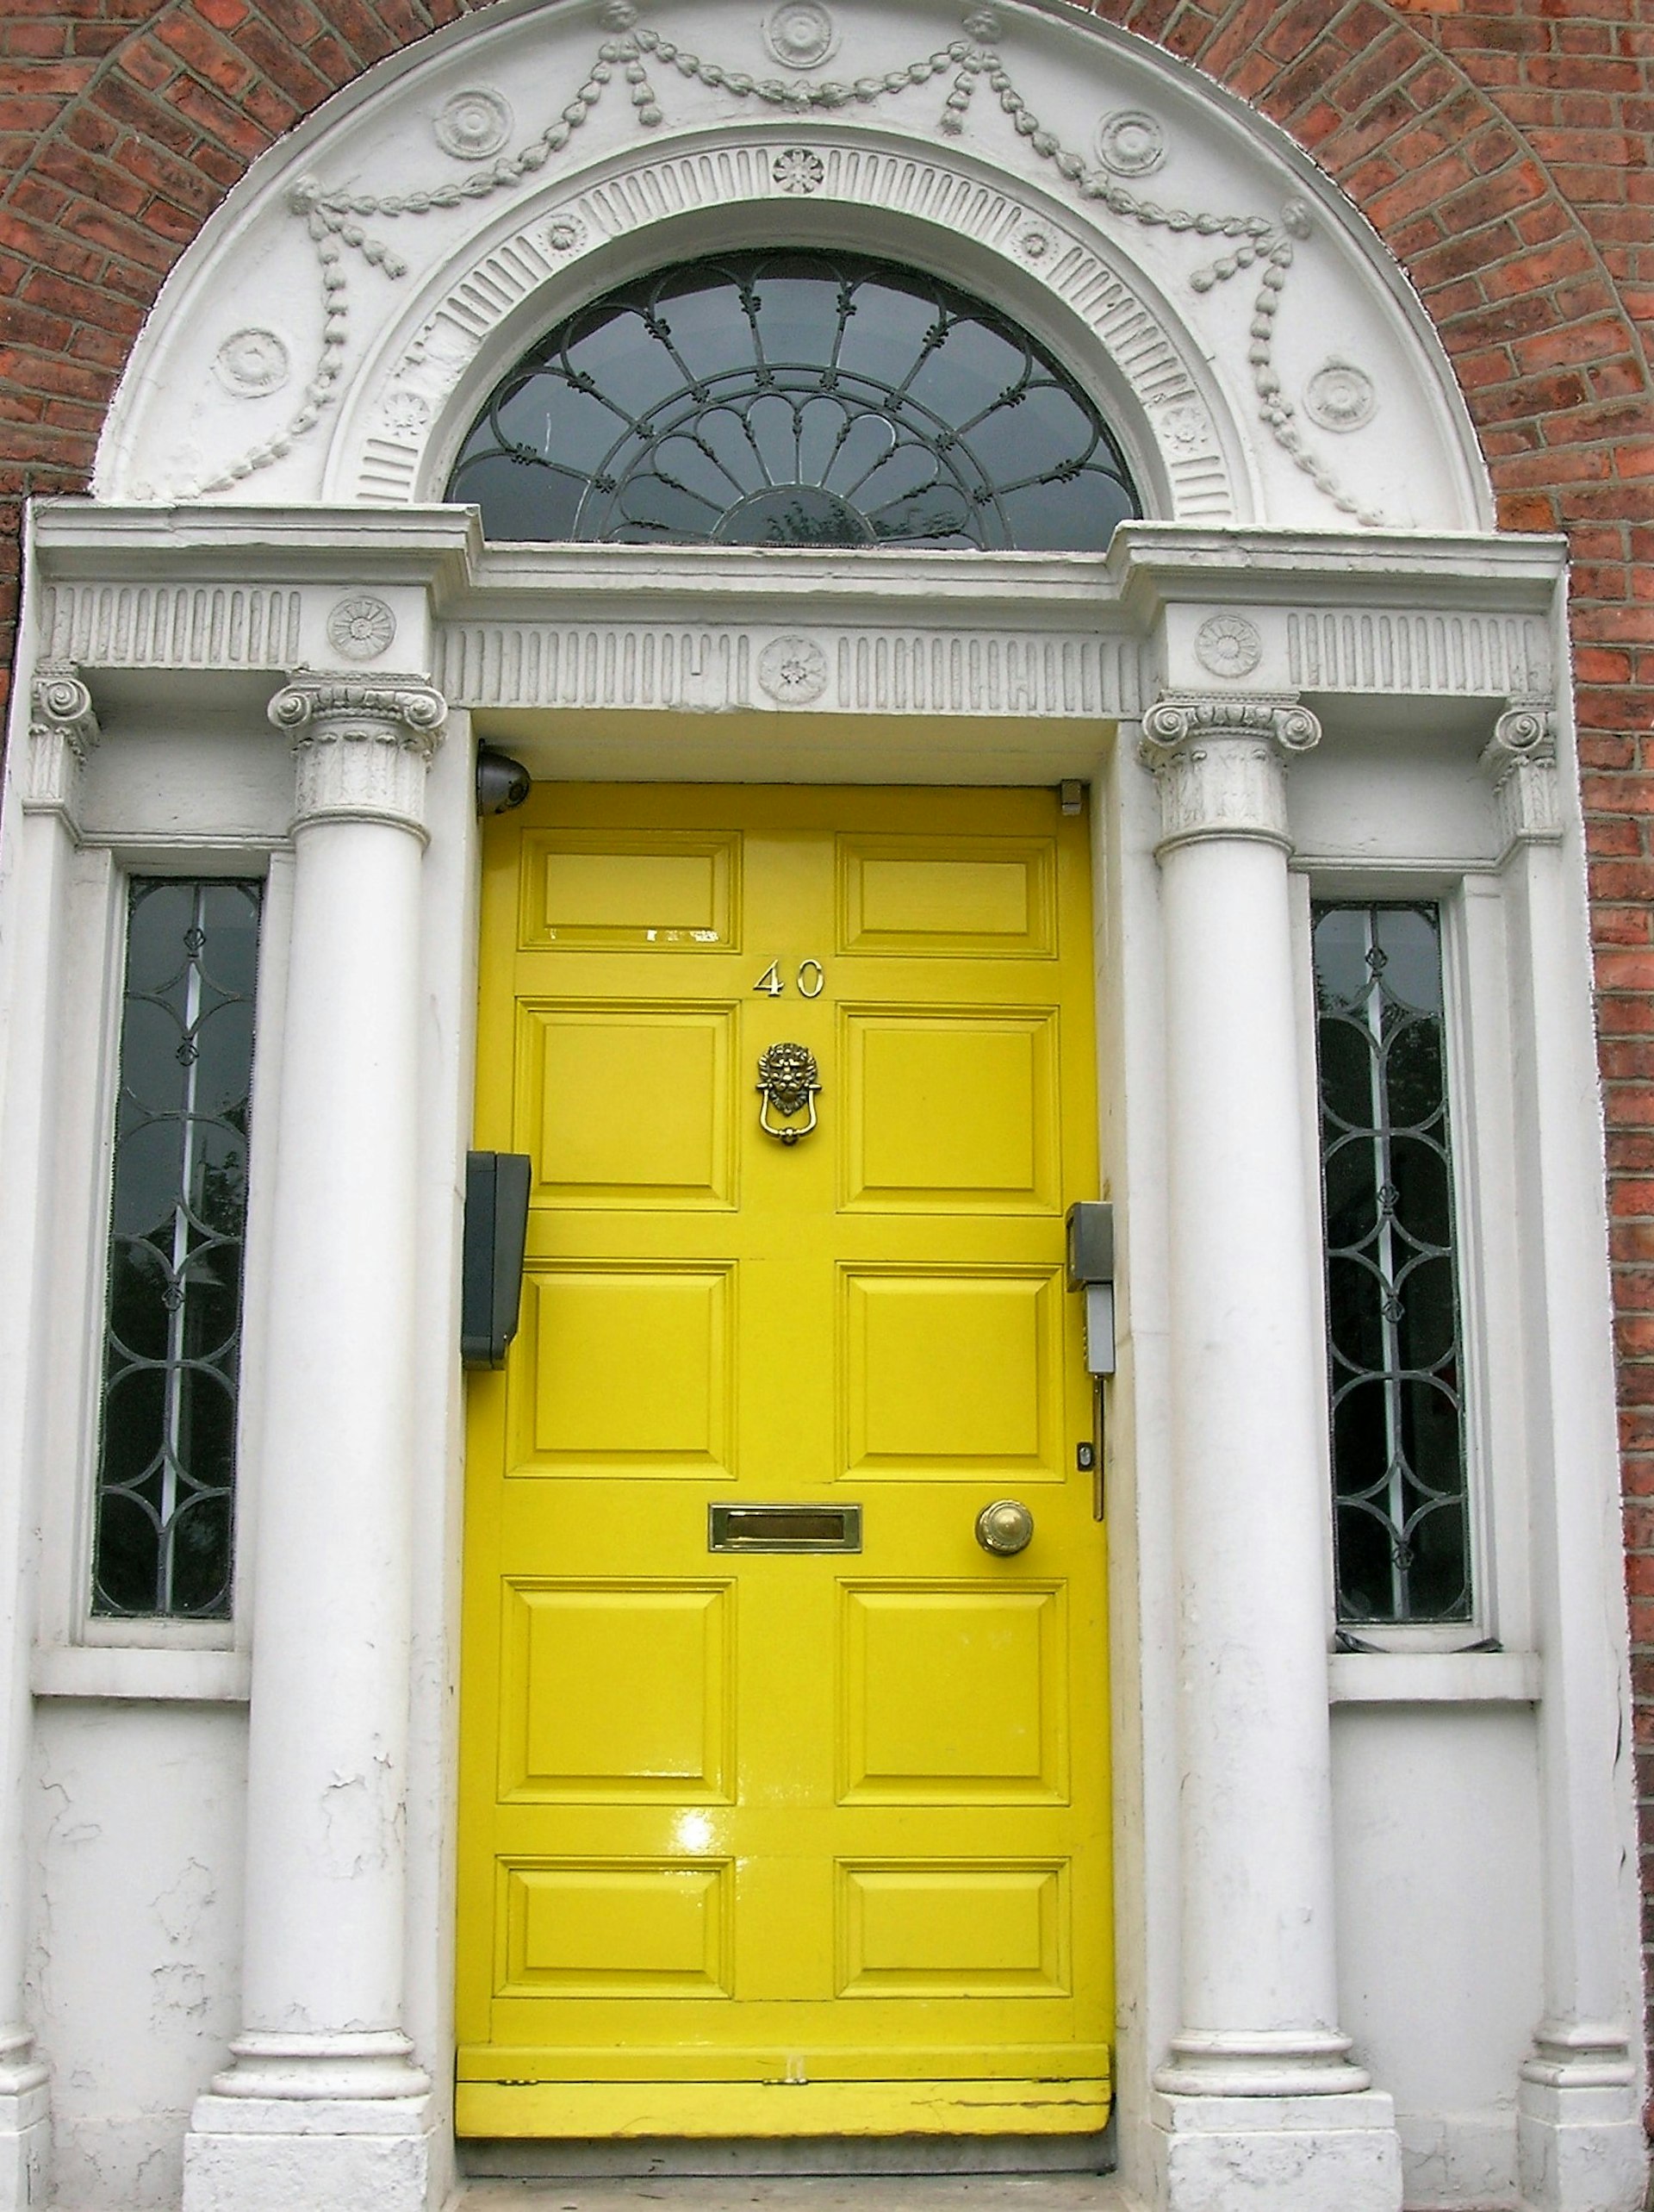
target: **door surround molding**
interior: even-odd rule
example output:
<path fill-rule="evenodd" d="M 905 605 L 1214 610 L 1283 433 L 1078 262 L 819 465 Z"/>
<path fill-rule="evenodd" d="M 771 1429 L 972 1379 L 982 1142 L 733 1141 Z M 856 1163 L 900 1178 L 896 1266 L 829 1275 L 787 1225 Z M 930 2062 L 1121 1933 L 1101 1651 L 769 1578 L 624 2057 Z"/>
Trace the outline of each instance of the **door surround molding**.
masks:
<path fill-rule="evenodd" d="M 652 717 L 712 714 L 702 757 L 662 776 L 755 776 L 741 746 L 784 720 L 813 778 L 833 781 L 835 768 L 808 755 L 847 714 L 951 725 L 948 752 L 1004 745 L 1008 725 L 1070 730 L 1049 744 L 1090 745 L 1097 725 L 1137 720 L 1161 692 L 1406 701 L 1412 728 L 1451 730 L 1523 701 L 1551 704 L 1563 656 L 1553 622 L 1563 541 L 1490 534 L 1230 530 L 1146 521 L 1122 524 L 1107 555 L 787 552 L 739 549 L 485 545 L 471 510 L 429 505 L 387 514 L 351 508 L 170 509 L 68 499 L 40 508 L 32 528 L 33 662 L 109 672 L 139 713 L 179 675 L 239 681 L 262 707 L 264 680 L 300 668 L 363 678 L 415 670 L 502 741 L 534 748 L 549 721 L 574 711 L 633 719 L 592 729 L 589 755 L 557 772 L 612 776 L 614 743 Z M 1043 779 L 1050 764 L 1032 758 L 1012 781 Z M 712 733 L 731 716 L 743 718 L 726 743 Z M 893 780 L 880 768 L 845 780 Z"/>
<path fill-rule="evenodd" d="M 1140 1624 L 1172 1615 L 1181 1557 L 1168 1517 L 1174 1458 L 1166 1420 L 1166 1173 L 1160 805 L 1135 745 L 1150 706 L 1310 707 L 1325 736 L 1287 782 L 1293 869 L 1371 882 L 1376 848 L 1361 808 L 1326 805 L 1336 779 L 1404 728 L 1411 762 L 1452 768 L 1453 805 L 1379 848 L 1388 882 L 1403 888 L 1483 878 L 1492 894 L 1556 904 L 1534 951 L 1572 976 L 1533 1004 L 1548 1080 L 1590 1081 L 1591 1035 L 1579 923 L 1582 837 L 1564 668 L 1562 545 L 1530 538 L 1122 526 L 1108 556 L 789 556 L 621 548 L 488 548 L 462 509 L 141 508 L 96 501 L 53 502 L 34 517 L 28 597 L 34 667 L 78 668 L 104 732 L 59 811 L 24 826 L 126 855 L 285 848 L 296 804 L 287 740 L 266 721 L 267 703 L 300 669 L 370 692 L 433 679 L 451 713 L 428 784 L 421 932 L 441 1034 L 420 1044 L 420 1280 L 415 1325 L 423 1407 L 413 1488 L 421 1527 L 445 1529 L 459 1477 L 448 1284 L 456 1165 L 469 1133 L 476 842 L 467 727 L 557 776 L 773 781 L 778 760 L 795 780 L 1004 782 L 1085 776 L 1093 787 L 1104 1039 L 1118 1077 L 1104 1106 L 1106 1172 L 1129 1198 L 1116 1430 L 1136 1480 L 1114 1497 L 1121 2156 L 1137 2178 L 1184 2169 L 1172 2196 L 1235 2153 L 1213 2098 L 1152 2074 L 1180 2031 L 1172 1978 L 1178 1942 L 1175 1678 Z M 438 1689 L 415 1696 L 408 1777 L 409 1891 L 445 1927 L 454 1754 L 446 1705 Z M 449 2034 L 444 1941 L 409 1945 L 406 2031 L 437 2084 L 399 2153 L 411 2178 L 448 2157 L 444 2080 Z M 1387 2101 L 1329 2063 L 1322 2110 L 1347 2203 L 1387 2206 L 1394 2169 Z M 1596 1804 L 1589 1734 L 1572 1719 L 1558 1748 L 1553 1816 L 1576 1835 L 1615 1836 L 1615 1811 Z M 190 2212 L 229 2212 L 257 2137 L 202 2134 Z M 426 1546 L 413 1560 L 414 1641 L 434 1657 L 455 1630 L 446 1561 Z M 829 678 L 817 696 L 774 695 L 756 678 L 778 638 L 816 645 Z M 694 684 L 638 695 L 648 638 L 687 641 Z M 981 688 L 919 692 L 911 678 L 937 651 L 976 653 Z M 1592 1316 L 1576 1308 L 1578 1343 L 1552 1369 L 1594 1406 Z M 1569 2090 L 1545 2081 L 1527 2129 L 1544 2157 Z M 360 615 L 378 651 L 366 661 L 339 650 L 341 607 Z M 1495 738 L 1512 714 L 1544 739 L 1517 756 Z M 1064 689 L 1065 652 L 1096 671 L 1094 690 Z M 245 2099 L 243 2123 L 282 2124 L 280 2104 Z M 190 780 L 206 745 L 228 782 Z M 1607 1937 L 1620 1906 L 1608 1885 L 1595 1909 Z M 570 682 L 548 682 L 550 638 Z M 189 713 L 192 751 L 177 750 L 180 708 Z M 1635 2122 L 1601 2126 L 1612 2149 Z M 1598 1473 L 1612 1486 L 1611 1428 Z M 1589 1470 L 1570 1444 L 1576 1486 Z"/>

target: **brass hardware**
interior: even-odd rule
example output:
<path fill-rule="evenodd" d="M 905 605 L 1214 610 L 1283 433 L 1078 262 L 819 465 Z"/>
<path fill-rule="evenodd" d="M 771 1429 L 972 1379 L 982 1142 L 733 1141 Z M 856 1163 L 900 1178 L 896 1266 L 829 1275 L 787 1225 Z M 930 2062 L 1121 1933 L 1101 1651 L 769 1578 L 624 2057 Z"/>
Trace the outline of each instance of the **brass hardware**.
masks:
<path fill-rule="evenodd" d="M 786 1145 L 792 1146 L 817 1127 L 815 1096 L 822 1087 L 814 1056 L 805 1047 L 795 1043 L 783 1042 L 772 1044 L 761 1055 L 757 1065 L 762 1129 Z M 809 1118 L 803 1128 L 777 1127 L 769 1118 L 771 1108 L 786 1119 L 807 1110 Z"/>
<path fill-rule="evenodd" d="M 999 1557 L 1017 1555 L 1028 1547 L 1034 1535 L 1034 1519 L 1030 1510 L 1017 1499 L 1002 1499 L 986 1505 L 976 1518 L 975 1536 L 982 1548 Z"/>
<path fill-rule="evenodd" d="M 819 960 L 806 958 L 798 968 L 794 982 L 801 997 L 812 1000 L 821 996 L 825 986 L 825 970 Z M 778 959 L 772 961 L 752 988 L 755 993 L 762 993 L 773 998 L 784 994 L 787 988 Z"/>
<path fill-rule="evenodd" d="M 862 1548 L 861 1505 L 826 1505 L 785 1503 L 765 1505 L 711 1504 L 708 1508 L 708 1550 L 714 1552 L 860 1552 Z"/>

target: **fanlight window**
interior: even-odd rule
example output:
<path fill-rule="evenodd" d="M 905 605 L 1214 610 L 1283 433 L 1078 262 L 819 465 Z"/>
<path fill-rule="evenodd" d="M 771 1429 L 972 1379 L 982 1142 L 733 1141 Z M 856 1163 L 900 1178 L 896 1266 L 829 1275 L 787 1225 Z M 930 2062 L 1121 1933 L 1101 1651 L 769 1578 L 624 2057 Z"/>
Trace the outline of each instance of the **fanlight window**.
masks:
<path fill-rule="evenodd" d="M 1141 512 L 1120 452 L 1094 405 L 1051 355 L 985 304 L 932 277 L 890 264 L 824 252 L 743 252 L 658 271 L 595 301 L 552 332 L 499 384 L 463 443 L 447 497 L 479 505 L 489 539 L 823 547 L 894 545 L 974 549 L 1103 550 L 1117 520 Z"/>

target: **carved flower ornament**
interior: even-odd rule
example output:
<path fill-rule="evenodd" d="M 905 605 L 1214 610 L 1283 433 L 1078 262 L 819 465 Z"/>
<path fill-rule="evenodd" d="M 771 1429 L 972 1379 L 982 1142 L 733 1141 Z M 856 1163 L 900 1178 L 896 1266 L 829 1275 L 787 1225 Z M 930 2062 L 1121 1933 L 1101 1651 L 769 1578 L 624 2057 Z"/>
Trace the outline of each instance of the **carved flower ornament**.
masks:
<path fill-rule="evenodd" d="M 1197 633 L 1195 649 L 1199 662 L 1213 675 L 1235 680 L 1253 672 L 1262 657 L 1262 639 L 1257 627 L 1242 615 L 1226 614 L 1213 616 L 1203 621 Z"/>
<path fill-rule="evenodd" d="M 337 652 L 351 660 L 365 660 L 376 657 L 389 647 L 396 633 L 395 616 L 388 603 L 375 596 L 364 595 L 339 601 L 331 612 L 327 624 L 328 640 Z"/>

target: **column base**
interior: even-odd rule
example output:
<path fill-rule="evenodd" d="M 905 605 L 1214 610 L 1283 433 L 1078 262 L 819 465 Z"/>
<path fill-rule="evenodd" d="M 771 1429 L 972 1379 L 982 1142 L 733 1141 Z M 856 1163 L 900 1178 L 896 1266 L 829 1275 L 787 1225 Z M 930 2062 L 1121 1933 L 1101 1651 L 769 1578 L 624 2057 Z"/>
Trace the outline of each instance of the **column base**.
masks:
<path fill-rule="evenodd" d="M 231 2045 L 234 2061 L 196 2102 L 183 2148 L 183 2212 L 426 2212 L 432 2184 L 432 2123 L 429 2078 L 412 2063 L 409 2041 L 397 2030 L 327 2034 L 246 2032 Z"/>
<path fill-rule="evenodd" d="M 1156 2201 L 1169 2212 L 1402 2212 L 1402 2188 L 1400 2147 L 1390 2097 L 1373 2090 L 1309 2096 L 1224 2096 L 1172 2094 L 1153 2090 L 1148 2112 L 1159 2172 Z"/>
<path fill-rule="evenodd" d="M 427 2212 L 433 2178 L 431 2098 L 295 2100 L 208 2095 L 197 2099 L 183 2147 L 183 2212 Z"/>
<path fill-rule="evenodd" d="M 43 2208 L 47 2202 L 47 2171 L 50 2151 L 49 2090 L 44 2084 L 19 2093 L 0 2092 L 0 2212 L 30 2212 L 30 2208 Z"/>
<path fill-rule="evenodd" d="M 1578 2025 L 1537 2031 L 1533 2053 L 1520 2070 L 1517 2105 L 1519 2174 L 1522 2204 L 1532 2212 L 1644 2212 L 1649 2180 L 1647 2145 L 1636 2101 L 1636 2078 L 1626 2038 L 1616 2029 Z"/>
<path fill-rule="evenodd" d="M 22 2030 L 0 2033 L 0 2212 L 29 2212 L 29 2209 L 44 2207 L 47 2201 L 47 2174 L 50 2149 L 50 2100 L 48 2068 L 33 2055 L 33 2036 Z"/>

